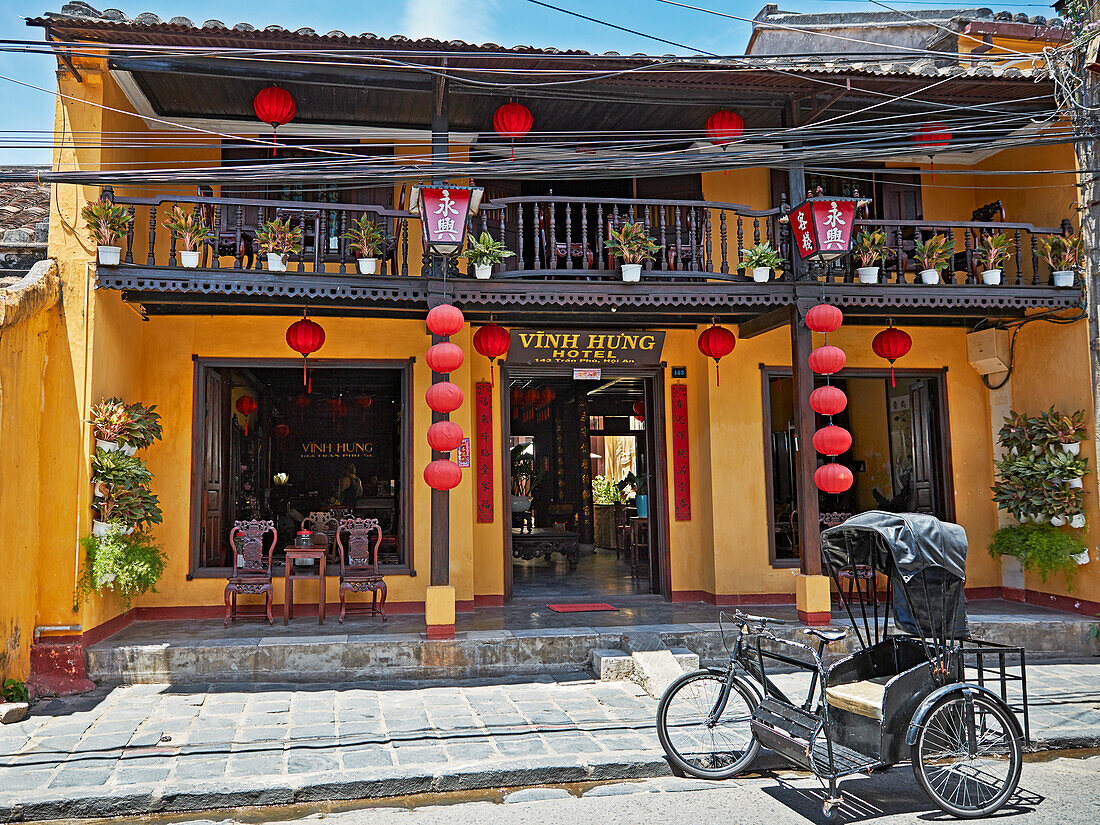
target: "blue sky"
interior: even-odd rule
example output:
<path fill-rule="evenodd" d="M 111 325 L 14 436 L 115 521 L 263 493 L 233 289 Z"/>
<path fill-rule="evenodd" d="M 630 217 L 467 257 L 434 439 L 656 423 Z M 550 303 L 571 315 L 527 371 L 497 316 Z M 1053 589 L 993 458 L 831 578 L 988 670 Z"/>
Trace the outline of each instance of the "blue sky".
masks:
<path fill-rule="evenodd" d="M 198 23 L 215 17 L 229 25 L 244 21 L 259 27 L 275 24 L 292 29 L 307 26 L 323 33 L 335 29 L 350 33 L 401 34 L 513 45 L 551 46 L 598 51 L 665 53 L 674 50 L 669 46 L 565 15 L 523 0 L 407 0 L 307 3 L 296 0 L 187 0 L 110 0 L 106 4 L 92 0 L 94 8 L 117 7 L 132 17 L 149 10 L 166 20 L 181 14 Z M 730 54 L 743 52 L 750 29 L 750 25 L 648 0 L 611 2 L 607 0 L 548 0 L 558 6 L 710 52 Z M 53 96 L 0 79 L 0 138 L 11 138 L 13 130 L 48 130 L 52 128 Z M 41 40 L 42 30 L 26 28 L 22 18 L 61 8 L 62 0 L 0 0 L 0 38 Z M 0 74 L 47 88 L 53 88 L 54 61 L 50 56 L 0 53 Z M 874 4 L 852 0 L 787 0 L 779 6 L 794 11 L 882 9 Z M 752 19 L 765 3 L 723 0 L 684 0 L 692 4 Z M 49 163 L 49 151 L 0 148 L 0 164 Z M 1011 10 L 1052 16 L 1048 7 L 1022 4 Z M 977 6 L 982 4 L 928 3 L 925 7 Z M 907 1 L 900 9 L 916 9 L 916 4 Z"/>

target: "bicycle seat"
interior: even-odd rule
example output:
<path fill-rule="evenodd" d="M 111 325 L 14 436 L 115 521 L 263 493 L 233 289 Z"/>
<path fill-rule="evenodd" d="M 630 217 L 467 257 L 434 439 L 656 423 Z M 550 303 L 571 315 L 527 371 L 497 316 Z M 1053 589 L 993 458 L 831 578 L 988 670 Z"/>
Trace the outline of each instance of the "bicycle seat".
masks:
<path fill-rule="evenodd" d="M 816 636 L 823 641 L 829 643 L 837 641 L 843 638 L 847 635 L 847 630 L 843 628 L 814 628 L 804 628 L 803 632 L 807 634 Z"/>

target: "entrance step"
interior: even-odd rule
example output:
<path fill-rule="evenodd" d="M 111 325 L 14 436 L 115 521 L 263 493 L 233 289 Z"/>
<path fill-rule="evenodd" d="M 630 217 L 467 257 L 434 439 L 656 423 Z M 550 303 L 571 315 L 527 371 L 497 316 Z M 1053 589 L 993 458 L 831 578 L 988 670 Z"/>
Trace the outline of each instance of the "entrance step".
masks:
<path fill-rule="evenodd" d="M 626 633 L 622 638 L 625 649 L 595 649 L 592 654 L 592 669 L 595 676 L 602 681 L 634 681 L 655 698 L 659 698 L 667 688 L 669 684 L 683 673 L 699 668 L 699 655 L 686 648 L 668 648 L 657 633 Z"/>

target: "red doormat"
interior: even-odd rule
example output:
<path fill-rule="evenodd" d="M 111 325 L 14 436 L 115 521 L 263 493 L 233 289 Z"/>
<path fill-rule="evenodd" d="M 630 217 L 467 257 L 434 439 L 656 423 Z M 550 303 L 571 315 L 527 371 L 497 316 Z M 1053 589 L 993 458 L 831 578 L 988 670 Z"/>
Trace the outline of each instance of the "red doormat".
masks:
<path fill-rule="evenodd" d="M 610 611 L 616 611 L 619 609 L 607 603 L 565 603 L 561 604 L 548 604 L 547 607 L 554 612 L 564 613 L 585 612 Z"/>

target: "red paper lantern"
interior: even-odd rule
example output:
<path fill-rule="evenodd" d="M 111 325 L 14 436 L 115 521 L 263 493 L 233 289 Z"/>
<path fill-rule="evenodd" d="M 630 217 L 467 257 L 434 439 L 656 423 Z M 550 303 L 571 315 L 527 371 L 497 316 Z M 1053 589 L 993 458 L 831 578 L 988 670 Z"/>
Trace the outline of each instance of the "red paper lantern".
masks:
<path fill-rule="evenodd" d="M 450 413 L 462 406 L 464 396 L 461 388 L 455 384 L 448 381 L 443 381 L 431 385 L 428 389 L 425 396 L 428 406 L 434 411 L 442 413 Z"/>
<path fill-rule="evenodd" d="M 523 390 L 519 388 L 513 388 L 510 392 L 510 403 L 512 408 L 516 410 L 520 409 L 524 406 L 525 400 L 525 394 Z"/>
<path fill-rule="evenodd" d="M 539 405 L 543 407 L 549 406 L 556 399 L 556 391 L 549 387 L 545 387 L 539 391 Z"/>
<path fill-rule="evenodd" d="M 843 324 L 843 312 L 837 307 L 829 304 L 821 303 L 810 308 L 805 315 L 805 323 L 807 328 L 814 332 L 823 333 L 835 332 Z"/>
<path fill-rule="evenodd" d="M 275 133 L 278 127 L 291 121 L 296 114 L 296 105 L 292 96 L 286 90 L 276 86 L 272 86 L 259 91 L 254 100 L 254 110 L 258 119 L 272 126 L 273 130 L 273 156 L 275 156 L 276 137 Z"/>
<path fill-rule="evenodd" d="M 529 387 L 524 390 L 524 405 L 527 407 L 535 407 L 539 405 L 541 400 L 541 393 L 539 389 L 533 387 Z"/>
<path fill-rule="evenodd" d="M 935 121 L 922 124 L 911 137 L 913 144 L 920 149 L 927 150 L 930 156 L 931 182 L 935 182 L 934 158 L 933 154 L 935 150 L 940 149 L 949 145 L 953 136 L 949 128 L 942 122 Z"/>
<path fill-rule="evenodd" d="M 333 419 L 334 424 L 337 419 L 345 417 L 348 410 L 347 406 L 342 398 L 331 398 L 326 400 L 326 404 Z"/>
<path fill-rule="evenodd" d="M 514 140 L 525 136 L 531 129 L 533 125 L 533 116 L 529 109 L 524 105 L 514 102 L 509 102 L 499 107 L 494 114 L 493 123 L 493 130 L 502 137 Z"/>
<path fill-rule="evenodd" d="M 427 328 L 433 334 L 446 337 L 454 334 L 461 330 L 464 323 L 464 317 L 460 309 L 450 304 L 441 304 L 431 309 L 428 313 L 426 319 Z"/>
<path fill-rule="evenodd" d="M 300 393 L 295 397 L 293 402 L 296 407 L 300 410 L 307 408 L 311 405 L 312 401 L 309 395 L 305 393 Z"/>
<path fill-rule="evenodd" d="M 640 422 L 644 422 L 645 418 L 645 405 L 644 401 L 636 401 L 632 406 L 632 411 L 635 418 Z"/>
<path fill-rule="evenodd" d="M 847 402 L 846 394 L 838 387 L 831 385 L 825 385 L 812 391 L 809 397 L 809 404 L 816 413 L 823 415 L 837 415 L 845 409 Z"/>
<path fill-rule="evenodd" d="M 290 435 L 290 429 L 288 425 L 281 423 L 274 427 L 274 435 L 280 439 L 284 439 Z"/>
<path fill-rule="evenodd" d="M 698 348 L 706 357 L 713 358 L 716 364 L 716 383 L 720 385 L 720 375 L 718 371 L 720 359 L 731 353 L 736 345 L 736 338 L 730 330 L 720 326 L 713 325 L 701 333 L 698 340 Z"/>
<path fill-rule="evenodd" d="M 825 345 L 814 350 L 809 354 L 808 362 L 810 369 L 817 374 L 828 375 L 838 372 L 845 367 L 846 359 L 844 351 L 837 347 L 830 345 Z"/>
<path fill-rule="evenodd" d="M 510 334 L 507 329 L 494 323 L 479 327 L 473 337 L 473 345 L 476 351 L 490 360 L 490 373 L 491 383 L 495 384 L 493 377 L 493 365 L 496 359 L 506 354 L 510 347 Z"/>
<path fill-rule="evenodd" d="M 895 360 L 905 355 L 911 350 L 912 340 L 908 333 L 892 326 L 879 332 L 872 340 L 872 349 L 875 354 L 889 361 L 891 368 L 891 385 L 896 387 L 893 364 Z"/>
<path fill-rule="evenodd" d="M 438 452 L 448 452 L 458 449 L 464 437 L 464 434 L 461 427 L 453 421 L 446 420 L 433 423 L 427 431 L 427 441 L 432 450 Z"/>
<path fill-rule="evenodd" d="M 814 479 L 816 486 L 825 493 L 838 494 L 845 492 L 852 486 L 854 479 L 851 471 L 846 467 L 835 462 L 830 462 L 819 467 L 815 472 Z"/>
<path fill-rule="evenodd" d="M 454 462 L 447 459 L 437 459 L 428 464 L 424 472 L 424 478 L 429 487 L 438 490 L 451 490 L 461 482 L 462 474 L 461 468 Z"/>
<path fill-rule="evenodd" d="M 454 371 L 462 365 L 464 358 L 463 350 L 456 344 L 449 342 L 442 342 L 431 346 L 427 351 L 426 356 L 427 365 L 435 372 L 447 374 Z"/>
<path fill-rule="evenodd" d="M 842 427 L 830 424 L 816 431 L 812 439 L 813 448 L 820 454 L 832 456 L 840 455 L 850 450 L 852 443 L 852 437 L 848 430 Z"/>
<path fill-rule="evenodd" d="M 727 110 L 719 110 L 709 117 L 705 125 L 705 132 L 710 141 L 716 145 L 726 145 L 743 136 L 744 126 L 743 120 L 737 113 Z"/>
<path fill-rule="evenodd" d="M 311 390 L 308 374 L 307 360 L 309 355 L 321 348 L 325 341 L 325 333 L 322 326 L 305 317 L 291 324 L 286 333 L 286 342 L 294 350 L 303 356 L 303 382 L 307 387 L 307 393 Z"/>
<path fill-rule="evenodd" d="M 237 400 L 235 406 L 237 411 L 245 417 L 244 424 L 244 435 L 247 436 L 248 432 L 248 418 L 255 412 L 258 407 L 256 400 L 251 395 L 242 395 Z"/>

